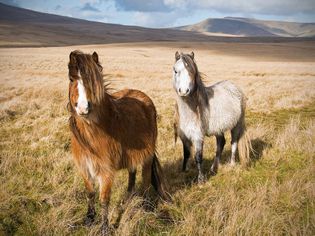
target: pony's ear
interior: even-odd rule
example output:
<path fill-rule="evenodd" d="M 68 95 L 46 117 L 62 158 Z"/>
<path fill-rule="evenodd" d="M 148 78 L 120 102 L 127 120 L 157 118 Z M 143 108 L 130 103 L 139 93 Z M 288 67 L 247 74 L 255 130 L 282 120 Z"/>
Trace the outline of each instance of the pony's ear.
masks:
<path fill-rule="evenodd" d="M 193 60 L 194 58 L 194 54 L 193 50 L 190 54 L 190 56 Z"/>
<path fill-rule="evenodd" d="M 176 61 L 180 59 L 180 55 L 178 51 L 176 51 L 175 55 L 175 59 Z"/>
<path fill-rule="evenodd" d="M 76 60 L 75 53 L 76 52 L 72 51 L 69 56 L 70 64 L 76 64 Z"/>
<path fill-rule="evenodd" d="M 95 52 L 93 52 L 92 57 L 96 64 L 97 63 L 98 64 L 99 63 L 98 54 Z"/>

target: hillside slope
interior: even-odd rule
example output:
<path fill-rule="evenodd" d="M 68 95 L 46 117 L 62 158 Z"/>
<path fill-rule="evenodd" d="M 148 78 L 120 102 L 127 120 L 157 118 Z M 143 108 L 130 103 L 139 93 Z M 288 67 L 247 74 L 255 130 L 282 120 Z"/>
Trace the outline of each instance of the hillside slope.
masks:
<path fill-rule="evenodd" d="M 284 42 L 314 40 L 310 38 L 298 38 L 288 37 L 284 38 L 287 34 L 276 32 L 266 28 L 268 24 L 264 24 L 264 27 L 243 20 L 229 19 L 209 19 L 196 25 L 181 27 L 173 29 L 155 29 L 133 26 L 103 23 L 38 12 L 6 5 L 0 3 L 0 47 L 25 47 L 58 46 L 97 44 L 143 42 L 227 42 Z M 312 24 L 304 26 L 306 30 L 299 34 L 299 36 L 309 36 L 314 30 Z M 296 31 L 296 26 L 286 26 L 287 31 L 292 33 Z M 276 24 L 283 24 L 280 21 Z M 212 32 L 207 34 L 203 32 Z M 243 36 L 252 36 L 250 37 L 241 37 Z"/>
<path fill-rule="evenodd" d="M 0 46 L 58 46 L 65 45 L 88 44 L 113 43 L 132 42 L 159 41 L 208 41 L 209 37 L 200 34 L 171 29 L 153 29 L 134 26 L 129 26 L 96 22 L 49 14 L 29 10 L 6 5 L 0 3 Z"/>
<path fill-rule="evenodd" d="M 178 29 L 197 32 L 218 33 L 237 36 L 245 36 L 249 37 L 258 36 L 266 37 L 270 36 L 287 37 L 315 37 L 315 23 L 299 23 L 293 22 L 271 21 L 267 21 L 245 18 L 241 18 L 228 17 L 221 19 L 214 19 L 210 18 L 193 25 L 189 25 L 176 28 Z"/>

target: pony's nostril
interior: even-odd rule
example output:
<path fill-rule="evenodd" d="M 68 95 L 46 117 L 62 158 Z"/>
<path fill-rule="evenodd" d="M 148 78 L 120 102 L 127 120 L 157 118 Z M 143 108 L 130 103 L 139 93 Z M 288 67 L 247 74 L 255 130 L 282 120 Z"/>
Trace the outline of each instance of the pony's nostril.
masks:
<path fill-rule="evenodd" d="M 181 88 L 180 89 L 179 87 L 178 92 L 181 93 Z"/>
<path fill-rule="evenodd" d="M 88 107 L 87 107 L 89 111 L 91 108 L 91 104 L 92 103 L 88 102 Z"/>
<path fill-rule="evenodd" d="M 186 94 L 187 94 L 191 91 L 189 89 L 186 89 Z"/>

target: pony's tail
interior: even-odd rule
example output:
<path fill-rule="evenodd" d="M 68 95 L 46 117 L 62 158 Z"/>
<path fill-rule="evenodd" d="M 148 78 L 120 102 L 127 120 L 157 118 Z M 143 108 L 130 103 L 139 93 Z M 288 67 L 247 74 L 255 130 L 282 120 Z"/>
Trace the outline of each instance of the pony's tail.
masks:
<path fill-rule="evenodd" d="M 163 174 L 161 166 L 155 153 L 154 155 L 152 165 L 151 179 L 151 183 L 155 189 L 158 193 L 161 198 L 165 201 L 170 202 L 172 201 L 171 197 L 168 192 L 166 183 L 165 178 Z"/>
<path fill-rule="evenodd" d="M 174 136 L 174 144 L 175 146 L 177 141 L 178 135 L 178 129 L 179 119 L 178 106 L 176 102 L 175 107 L 174 120 L 173 124 Z"/>
<path fill-rule="evenodd" d="M 245 121 L 243 119 L 242 126 L 242 130 L 238 144 L 238 150 L 240 163 L 244 166 L 248 166 L 250 163 L 250 153 L 253 151 L 251 143 L 250 137 L 246 129 Z"/>
<path fill-rule="evenodd" d="M 173 126 L 174 132 L 174 144 L 176 145 L 177 140 L 178 136 L 177 129 L 177 123 L 174 122 Z"/>

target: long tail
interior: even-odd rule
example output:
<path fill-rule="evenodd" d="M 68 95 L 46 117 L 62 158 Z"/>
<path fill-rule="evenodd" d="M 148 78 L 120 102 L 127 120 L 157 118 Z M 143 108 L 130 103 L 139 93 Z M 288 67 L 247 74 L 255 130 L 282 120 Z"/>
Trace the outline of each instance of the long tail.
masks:
<path fill-rule="evenodd" d="M 175 140 L 174 144 L 176 145 L 177 140 L 178 136 L 177 129 L 177 123 L 174 122 L 173 126 L 174 134 L 174 142 Z"/>
<path fill-rule="evenodd" d="M 243 120 L 242 125 L 242 129 L 240 137 L 238 144 L 238 150 L 240 162 L 242 165 L 246 166 L 250 164 L 250 153 L 253 151 L 251 143 L 250 137 L 246 129 L 245 120 Z"/>
<path fill-rule="evenodd" d="M 172 201 L 171 197 L 168 192 L 166 183 L 165 178 L 163 174 L 161 166 L 155 153 L 154 155 L 152 165 L 152 171 L 151 182 L 153 186 L 158 193 L 161 198 L 165 201 L 170 202 Z"/>

